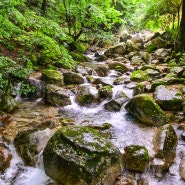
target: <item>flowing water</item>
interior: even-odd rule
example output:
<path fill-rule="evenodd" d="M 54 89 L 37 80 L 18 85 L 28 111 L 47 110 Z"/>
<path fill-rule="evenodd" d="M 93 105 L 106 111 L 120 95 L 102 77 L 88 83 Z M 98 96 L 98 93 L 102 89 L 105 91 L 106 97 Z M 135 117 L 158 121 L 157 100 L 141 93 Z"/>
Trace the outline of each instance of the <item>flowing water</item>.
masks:
<path fill-rule="evenodd" d="M 108 101 L 106 99 L 98 105 L 93 105 L 89 107 L 82 107 L 78 105 L 75 101 L 75 94 L 71 94 L 71 100 L 72 104 L 64 107 L 60 107 L 59 110 L 60 115 L 65 118 L 70 118 L 75 121 L 76 124 L 85 126 L 88 125 L 101 125 L 104 123 L 109 123 L 113 126 L 111 128 L 112 138 L 112 142 L 119 148 L 122 153 L 124 152 L 124 147 L 132 144 L 145 146 L 148 149 L 150 156 L 154 156 L 153 145 L 153 137 L 155 133 L 156 129 L 155 127 L 147 127 L 139 123 L 133 116 L 126 112 L 124 105 L 119 112 L 110 112 L 105 110 L 103 105 Z M 43 167 L 42 158 L 42 153 L 40 153 L 38 163 L 35 168 L 25 166 L 23 162 L 17 154 L 13 145 L 11 143 L 8 147 L 10 148 L 13 158 L 12 158 L 10 167 L 4 172 L 6 173 L 0 175 L 0 185 L 47 185 L 52 183 L 51 179 L 45 175 Z M 185 184 L 181 179 L 179 173 L 179 166 L 180 160 L 185 154 L 185 147 L 182 141 L 180 141 L 177 147 L 177 154 L 174 162 L 170 168 L 169 172 L 161 176 L 156 173 L 149 168 L 142 176 L 144 178 L 149 179 L 149 185 L 183 185 Z M 101 77 L 103 78 L 109 81 L 109 82 L 113 87 L 113 96 L 118 91 L 123 91 L 130 99 L 132 96 L 132 89 L 127 88 L 126 84 L 114 86 L 113 83 L 114 79 L 118 76 L 117 72 L 111 71 L 108 77 Z M 175 125 L 176 132 L 180 135 L 181 130 L 177 130 Z M 140 177 L 142 174 L 136 174 Z M 96 73 L 92 73 L 95 75 L 96 78 Z"/>

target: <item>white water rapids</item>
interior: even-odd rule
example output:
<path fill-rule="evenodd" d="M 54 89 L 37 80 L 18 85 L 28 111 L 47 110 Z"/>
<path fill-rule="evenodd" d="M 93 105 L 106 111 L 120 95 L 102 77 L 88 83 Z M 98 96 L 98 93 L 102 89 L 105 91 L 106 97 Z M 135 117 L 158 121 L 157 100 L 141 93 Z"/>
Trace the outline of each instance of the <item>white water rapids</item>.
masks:
<path fill-rule="evenodd" d="M 90 124 L 95 125 L 101 125 L 104 123 L 109 123 L 113 126 L 111 128 L 112 138 L 112 142 L 119 148 L 122 153 L 124 152 L 124 147 L 132 144 L 145 146 L 148 149 L 150 157 L 154 155 L 153 146 L 153 138 L 156 128 L 154 127 L 147 127 L 139 123 L 134 117 L 127 113 L 123 106 L 119 112 L 109 112 L 104 109 L 104 105 L 107 100 L 104 101 L 99 105 L 88 107 L 82 107 L 78 105 L 75 101 L 75 97 L 74 93 L 71 97 L 72 104 L 64 107 L 60 108 L 60 114 L 65 118 L 70 118 L 75 121 L 76 124 L 85 126 Z M 0 185 L 48 185 L 54 182 L 48 177 L 45 174 L 42 161 L 42 152 L 38 158 L 39 159 L 36 167 L 31 167 L 25 166 L 23 162 L 17 154 L 13 145 L 11 143 L 9 146 L 13 157 L 10 166 L 4 173 L 0 174 Z M 185 182 L 181 180 L 179 173 L 179 168 L 180 158 L 185 155 L 185 146 L 180 141 L 177 147 L 176 157 L 168 173 L 159 177 L 156 177 L 156 174 L 149 169 L 142 176 L 149 180 L 149 185 L 185 185 Z M 117 91 L 122 90 L 130 99 L 132 96 L 132 89 L 125 88 L 125 85 L 118 85 L 113 87 L 113 96 Z M 113 85 L 114 76 L 116 76 L 116 72 L 112 71 L 111 72 L 108 77 L 104 77 Z M 181 132 L 179 131 L 175 128 L 177 132 Z M 137 175 L 141 176 L 141 174 Z"/>

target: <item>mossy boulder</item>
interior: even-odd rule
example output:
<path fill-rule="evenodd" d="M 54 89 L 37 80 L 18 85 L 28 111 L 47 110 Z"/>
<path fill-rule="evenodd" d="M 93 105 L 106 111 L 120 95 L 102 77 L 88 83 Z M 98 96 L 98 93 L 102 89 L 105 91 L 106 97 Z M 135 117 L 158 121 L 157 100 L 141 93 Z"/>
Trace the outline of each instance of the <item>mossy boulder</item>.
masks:
<path fill-rule="evenodd" d="M 124 154 L 124 158 L 126 163 L 126 167 L 129 171 L 130 170 L 138 172 L 142 172 L 141 173 L 145 171 L 148 165 L 149 161 L 149 157 L 148 150 L 147 151 L 146 147 L 137 145 L 131 145 L 124 148 L 125 153 Z"/>
<path fill-rule="evenodd" d="M 164 125 L 168 123 L 168 118 L 166 114 L 160 107 L 158 104 L 156 104 L 150 96 L 145 94 L 141 94 L 134 96 L 126 105 L 125 107 L 127 111 L 134 115 L 134 116 L 144 124 L 149 126 L 156 126 L 158 127 Z"/>
<path fill-rule="evenodd" d="M 127 40 L 126 45 L 126 49 L 127 53 L 134 52 L 135 51 L 139 51 L 139 49 L 138 45 L 130 40 Z"/>
<path fill-rule="evenodd" d="M 63 127 L 56 132 L 49 141 L 43 153 L 43 158 L 45 171 L 47 175 L 56 181 L 62 184 L 68 185 L 72 185 L 76 184 L 80 185 L 89 184 L 87 185 L 108 184 L 114 184 L 115 179 L 122 171 L 122 167 L 123 163 L 122 160 L 122 156 L 118 148 L 117 148 L 109 141 L 103 137 L 101 133 L 93 129 L 88 127 L 72 126 Z"/>
<path fill-rule="evenodd" d="M 104 77 L 107 76 L 110 70 L 106 65 L 96 65 L 94 68 L 95 72 L 99 75 L 98 76 Z"/>
<path fill-rule="evenodd" d="M 13 111 L 18 108 L 18 103 L 16 99 L 9 95 L 2 95 L 2 99 L 0 103 L 0 110 L 4 111 L 5 112 L 9 113 Z"/>
<path fill-rule="evenodd" d="M 83 84 L 84 83 L 84 79 L 82 75 L 77 73 L 71 72 L 67 72 L 63 74 L 64 78 L 64 83 L 68 85 L 73 84 Z"/>
<path fill-rule="evenodd" d="M 82 85 L 84 86 L 79 86 L 77 90 L 77 92 L 76 99 L 78 103 L 82 106 L 92 105 L 90 104 L 94 103 L 98 103 L 99 99 L 98 90 L 94 87 L 90 85 Z"/>
<path fill-rule="evenodd" d="M 63 84 L 63 77 L 61 73 L 55 70 L 49 69 L 44 69 L 42 72 L 42 80 L 47 83 L 50 84 L 54 84 L 60 86 L 64 85 Z"/>
<path fill-rule="evenodd" d="M 30 130 L 20 131 L 16 136 L 14 140 L 14 145 L 18 153 L 26 165 L 31 166 L 35 166 L 36 162 L 36 160 L 35 156 L 41 152 L 45 147 L 49 139 L 53 133 L 54 132 L 49 129 L 47 127 L 47 129 L 40 131 L 36 129 Z"/>
<path fill-rule="evenodd" d="M 177 90 L 171 90 L 164 86 L 165 85 L 161 85 L 157 87 L 154 93 L 154 97 L 156 101 L 163 110 L 173 111 L 177 111 L 182 110 L 182 104 L 184 101 L 184 99 L 182 93 Z"/>
<path fill-rule="evenodd" d="M 135 96 L 136 95 L 145 93 L 145 85 L 141 83 L 140 83 L 136 84 L 136 86 L 134 88 L 133 95 Z"/>
<path fill-rule="evenodd" d="M 176 148 L 178 140 L 177 135 L 172 125 L 168 124 L 165 125 L 160 127 L 159 127 L 156 134 L 154 138 L 154 150 L 156 151 L 156 155 L 154 155 L 158 158 L 164 159 L 165 162 L 167 167 L 172 163 L 176 155 Z"/>
<path fill-rule="evenodd" d="M 105 86 L 101 87 L 98 91 L 100 98 L 110 98 L 108 99 L 112 98 L 113 94 L 112 87 L 110 86 Z"/>
<path fill-rule="evenodd" d="M 126 51 L 126 45 L 123 41 L 122 43 L 120 43 L 111 47 L 105 51 L 104 55 L 108 57 L 111 57 L 115 55 L 115 54 L 120 55 L 124 55 Z"/>
<path fill-rule="evenodd" d="M 114 99 L 112 99 L 108 102 L 104 104 L 104 108 L 109 111 L 114 112 L 120 111 L 121 108 L 124 103 L 129 100 L 129 99 L 124 92 L 120 91 L 118 91 L 113 98 Z"/>
<path fill-rule="evenodd" d="M 109 65 L 108 65 L 110 69 L 112 69 L 118 71 L 122 73 L 124 73 L 128 71 L 128 69 L 125 65 L 120 62 L 111 62 L 113 63 L 109 63 Z"/>
<path fill-rule="evenodd" d="M 51 84 L 47 84 L 44 91 L 43 97 L 44 101 L 46 104 L 50 104 L 56 106 L 64 106 L 69 105 L 71 104 L 70 95 L 71 91 L 67 89 L 65 89 L 61 87 Z"/>
<path fill-rule="evenodd" d="M 91 59 L 87 57 L 82 53 L 78 52 L 70 52 L 70 54 L 72 57 L 74 61 L 81 62 L 91 62 Z"/>
<path fill-rule="evenodd" d="M 146 71 L 138 70 L 136 71 L 135 71 L 131 74 L 130 79 L 131 81 L 138 82 L 147 81 L 149 79 L 148 75 Z"/>

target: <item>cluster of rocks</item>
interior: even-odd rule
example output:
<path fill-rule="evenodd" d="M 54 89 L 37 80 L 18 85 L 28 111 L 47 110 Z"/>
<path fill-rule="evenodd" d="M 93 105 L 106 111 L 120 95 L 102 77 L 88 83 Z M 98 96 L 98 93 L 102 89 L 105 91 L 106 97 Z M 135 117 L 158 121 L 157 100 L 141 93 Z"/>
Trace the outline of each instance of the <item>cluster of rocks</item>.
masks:
<path fill-rule="evenodd" d="M 120 43 L 108 48 L 103 54 L 95 53 L 95 60 L 101 63 L 95 65 L 83 64 L 77 67 L 75 71 L 60 69 L 56 70 L 46 69 L 41 72 L 39 79 L 44 83 L 41 95 L 45 104 L 49 104 L 53 106 L 65 106 L 71 104 L 70 94 L 75 94 L 75 101 L 81 106 L 95 106 L 106 100 L 104 107 L 105 110 L 114 112 L 119 111 L 124 106 L 126 110 L 137 118 L 144 125 L 157 127 L 154 139 L 154 146 L 155 156 L 149 156 L 146 146 L 132 145 L 126 146 L 122 155 L 118 148 L 111 143 L 109 129 L 78 126 L 63 126 L 59 129 L 29 130 L 19 132 L 14 140 L 15 147 L 24 161 L 26 165 L 34 166 L 36 163 L 36 156 L 44 149 L 43 156 L 45 171 L 47 175 L 58 182 L 68 185 L 79 184 L 89 184 L 93 185 L 98 184 L 112 184 L 121 185 L 129 180 L 124 177 L 120 177 L 115 180 L 122 172 L 124 168 L 133 172 L 143 173 L 149 168 L 155 171 L 166 172 L 172 163 L 175 157 L 178 138 L 173 126 L 174 123 L 183 123 L 185 119 L 185 99 L 184 95 L 185 89 L 185 57 L 175 55 L 172 51 L 170 39 L 168 34 L 156 34 L 152 37 L 126 34 L 120 36 Z M 128 98 L 124 92 L 119 90 L 113 94 L 113 85 L 122 85 L 124 87 L 133 89 L 133 98 Z M 111 71 L 116 71 L 113 82 L 101 77 L 107 77 Z M 185 167 L 184 159 L 181 160 L 181 173 Z M 1 156 L 0 166 L 7 160 Z M 129 183 L 134 185 L 135 181 Z M 181 175 L 184 180 L 185 175 Z"/>

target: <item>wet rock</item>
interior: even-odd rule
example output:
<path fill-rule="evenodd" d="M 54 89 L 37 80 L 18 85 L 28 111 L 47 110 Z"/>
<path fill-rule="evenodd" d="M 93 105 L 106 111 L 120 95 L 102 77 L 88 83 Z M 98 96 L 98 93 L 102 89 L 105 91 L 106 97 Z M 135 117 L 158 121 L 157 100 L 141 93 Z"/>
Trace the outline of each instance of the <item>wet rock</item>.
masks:
<path fill-rule="evenodd" d="M 126 43 L 126 49 L 127 53 L 134 52 L 135 51 L 139 51 L 139 47 L 136 45 L 138 44 L 136 44 L 130 40 L 129 39 Z"/>
<path fill-rule="evenodd" d="M 152 45 L 153 45 L 158 48 L 165 48 L 167 43 L 168 42 L 160 37 L 157 37 L 151 40 Z"/>
<path fill-rule="evenodd" d="M 36 162 L 36 155 L 40 153 L 45 147 L 49 139 L 53 134 L 53 131 L 47 128 L 48 129 L 42 130 L 40 131 L 35 129 L 31 130 L 21 131 L 17 134 L 14 140 L 14 144 L 17 151 L 20 156 L 27 166 L 35 166 Z"/>
<path fill-rule="evenodd" d="M 109 69 L 106 65 L 96 65 L 94 68 L 95 72 L 99 75 L 98 76 L 104 77 L 108 75 Z"/>
<path fill-rule="evenodd" d="M 167 88 L 163 85 L 159 85 L 161 86 L 156 87 L 156 89 L 154 93 L 154 97 L 156 101 L 163 110 L 174 111 L 182 110 L 182 106 L 181 106 L 184 100 L 183 97 L 182 93 L 178 92 L 180 91 L 175 90 L 171 90 Z"/>
<path fill-rule="evenodd" d="M 149 180 L 146 178 L 142 178 L 137 181 L 137 185 L 150 185 Z"/>
<path fill-rule="evenodd" d="M 169 165 L 170 164 L 166 163 L 165 159 L 158 158 L 154 158 L 151 163 L 150 166 L 150 168 L 155 175 L 156 176 L 160 177 L 164 175 L 162 173 L 167 171 L 169 169 Z"/>
<path fill-rule="evenodd" d="M 126 110 L 132 114 L 144 124 L 149 126 L 160 126 L 164 125 L 168 123 L 168 119 L 166 113 L 162 111 L 162 110 L 152 99 L 149 95 L 141 94 L 133 97 L 125 106 Z"/>
<path fill-rule="evenodd" d="M 113 69 L 119 72 L 124 73 L 128 71 L 128 69 L 125 65 L 120 62 L 111 62 L 113 63 L 109 63 L 108 65 L 110 69 Z"/>
<path fill-rule="evenodd" d="M 145 72 L 147 71 L 138 70 L 136 71 L 135 71 L 131 74 L 130 79 L 131 81 L 138 82 L 147 81 L 149 78 L 147 73 Z"/>
<path fill-rule="evenodd" d="M 92 82 L 93 84 L 107 86 L 111 86 L 112 88 L 111 82 L 110 84 L 110 80 L 103 78 L 94 78 L 94 80 Z"/>
<path fill-rule="evenodd" d="M 181 138 L 184 142 L 185 141 L 185 132 L 181 134 Z"/>
<path fill-rule="evenodd" d="M 171 124 L 166 124 L 166 125 L 159 127 L 157 131 L 156 135 L 154 139 L 154 148 L 156 152 L 156 155 L 154 155 L 158 158 L 164 159 L 165 161 L 165 165 L 167 165 L 169 169 L 169 166 L 173 161 L 176 155 L 176 148 L 178 140 L 176 133 L 174 129 Z"/>
<path fill-rule="evenodd" d="M 134 97 L 136 95 L 145 93 L 145 85 L 141 83 L 138 83 L 135 87 L 133 93 Z"/>
<path fill-rule="evenodd" d="M 111 86 L 104 86 L 102 87 L 98 90 L 99 96 L 100 94 L 100 98 L 110 98 L 108 99 L 112 98 L 113 93 L 112 88 Z"/>
<path fill-rule="evenodd" d="M 0 110 L 1 110 L 5 112 L 9 113 L 13 111 L 18 108 L 18 103 L 15 98 L 12 97 L 8 95 L 3 95 L 2 99 L 0 103 Z"/>
<path fill-rule="evenodd" d="M 6 146 L 2 143 L 0 143 L 0 172 L 3 172 L 10 166 L 10 162 L 12 158 L 12 156 L 10 152 Z"/>
<path fill-rule="evenodd" d="M 145 64 L 144 60 L 139 56 L 136 55 L 131 58 L 131 62 L 129 62 L 133 65 L 135 65 L 140 66 Z"/>
<path fill-rule="evenodd" d="M 149 158 L 148 151 L 146 148 L 147 147 L 136 145 L 131 145 L 124 148 L 125 153 L 124 154 L 124 158 L 126 163 L 126 167 L 127 169 L 132 171 L 141 172 L 141 173 L 145 171 L 147 167 L 149 162 Z"/>
<path fill-rule="evenodd" d="M 167 57 L 170 53 L 171 52 L 167 49 L 161 48 L 157 50 L 156 50 L 154 54 L 155 54 L 157 58 L 160 58 L 164 60 L 164 57 Z"/>
<path fill-rule="evenodd" d="M 113 99 L 108 102 L 104 104 L 104 108 L 109 111 L 114 111 L 112 112 L 116 111 L 114 112 L 120 111 L 121 108 L 124 103 L 129 100 L 129 99 L 124 92 L 118 91 L 114 97 Z"/>
<path fill-rule="evenodd" d="M 84 86 L 79 86 L 77 92 L 76 99 L 78 103 L 82 106 L 86 106 L 91 104 L 94 103 L 98 103 L 99 100 L 98 91 L 96 88 L 90 85 L 82 85 Z"/>
<path fill-rule="evenodd" d="M 122 157 L 120 151 L 110 142 L 105 138 L 97 131 L 93 129 L 87 127 L 73 126 L 66 126 L 68 127 L 63 127 L 57 131 L 49 141 L 43 153 L 43 158 L 45 170 L 46 174 L 53 179 L 63 184 L 72 185 L 77 184 L 81 185 L 88 184 L 95 185 L 100 183 L 103 184 L 113 184 L 116 178 L 122 171 L 123 162 L 122 161 Z"/>
<path fill-rule="evenodd" d="M 185 181 L 185 158 L 184 156 L 181 160 L 179 170 L 180 170 L 180 174 L 181 178 Z"/>
<path fill-rule="evenodd" d="M 111 47 L 105 51 L 104 55 L 108 57 L 111 57 L 115 55 L 116 54 L 120 55 L 124 55 L 126 51 L 126 46 L 124 42 L 120 43 Z"/>
<path fill-rule="evenodd" d="M 64 78 L 64 83 L 68 85 L 73 84 L 83 84 L 84 82 L 84 78 L 82 77 L 83 76 L 77 73 L 72 72 L 68 72 L 63 74 Z"/>
<path fill-rule="evenodd" d="M 91 62 L 91 59 L 83 54 L 84 53 L 77 52 L 79 53 L 75 52 L 70 52 L 70 54 L 75 61 L 82 62 Z M 65 67 L 63 66 L 57 66 L 60 67 Z"/>
<path fill-rule="evenodd" d="M 150 64 L 151 60 L 151 56 L 150 53 L 142 51 L 143 52 L 140 52 L 141 59 L 143 59 L 146 64 Z"/>
<path fill-rule="evenodd" d="M 118 176 L 116 179 L 116 181 L 115 185 L 135 185 L 136 183 L 135 179 L 132 178 L 128 176 L 120 176 L 122 175 Z"/>
<path fill-rule="evenodd" d="M 44 69 L 42 72 L 42 80 L 47 83 L 50 84 L 54 84 L 60 86 L 64 85 L 63 84 L 63 77 L 61 73 L 55 70 L 49 69 Z"/>
<path fill-rule="evenodd" d="M 55 106 L 64 106 L 69 105 L 71 104 L 70 95 L 71 91 L 60 87 L 52 84 L 47 84 L 49 85 L 46 85 L 43 97 L 45 103 L 48 103 Z"/>

